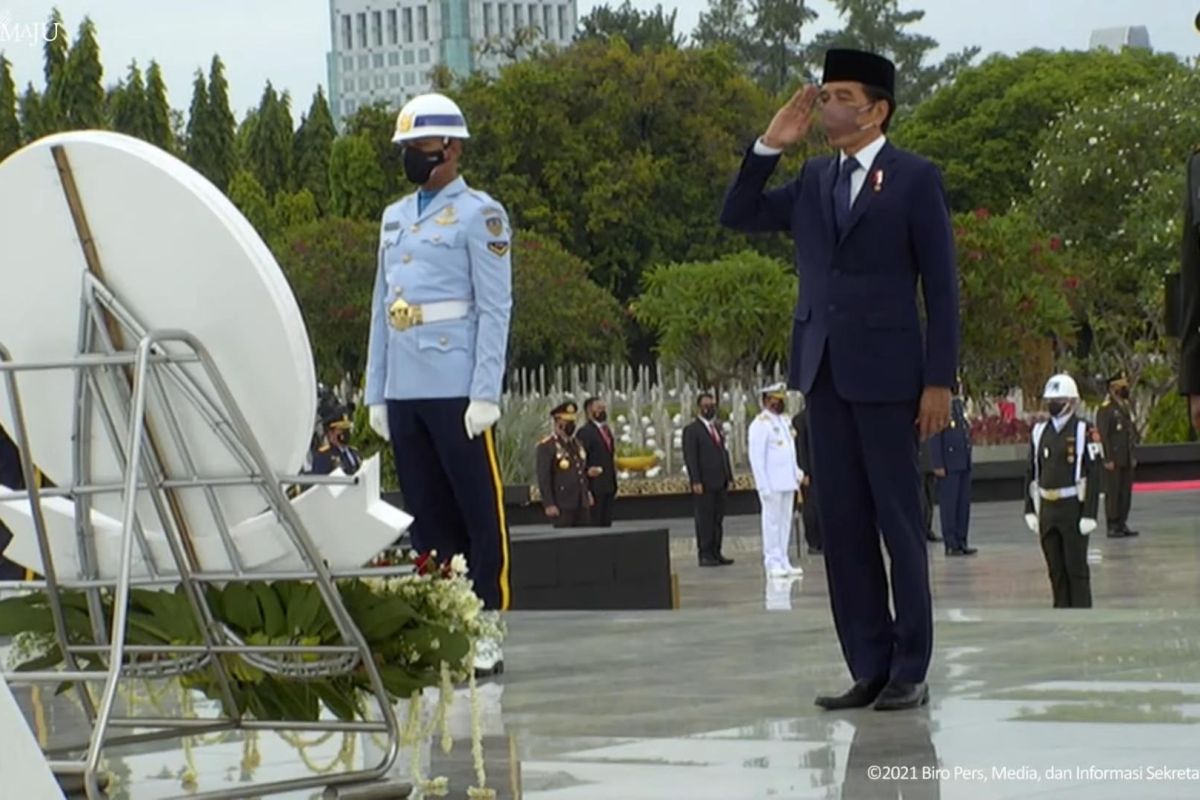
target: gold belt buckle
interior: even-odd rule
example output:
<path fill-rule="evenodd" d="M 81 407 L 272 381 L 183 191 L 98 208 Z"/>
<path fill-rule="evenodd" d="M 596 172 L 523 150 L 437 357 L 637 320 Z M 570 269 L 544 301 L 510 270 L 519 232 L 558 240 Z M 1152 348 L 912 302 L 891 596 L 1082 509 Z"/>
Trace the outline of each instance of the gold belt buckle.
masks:
<path fill-rule="evenodd" d="M 403 298 L 397 298 L 390 306 L 388 312 L 389 321 L 392 327 L 400 331 L 404 331 L 412 327 L 423 323 L 422 307 L 407 303 Z"/>
<path fill-rule="evenodd" d="M 1045 490 L 1045 500 L 1056 501 L 1061 499 L 1061 490 L 1055 489 L 1051 490 Z"/>

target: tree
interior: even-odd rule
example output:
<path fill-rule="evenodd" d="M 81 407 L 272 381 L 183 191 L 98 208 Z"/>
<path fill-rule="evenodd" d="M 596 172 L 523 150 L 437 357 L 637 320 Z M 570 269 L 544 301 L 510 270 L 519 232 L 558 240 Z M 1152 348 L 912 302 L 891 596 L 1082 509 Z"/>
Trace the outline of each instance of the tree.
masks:
<path fill-rule="evenodd" d="M 147 129 L 144 138 L 149 142 L 169 152 L 175 152 L 175 140 L 172 117 L 165 84 L 159 64 L 152 60 L 146 74 L 145 98 L 147 121 Z"/>
<path fill-rule="evenodd" d="M 1019 211 L 996 217 L 982 209 L 957 215 L 954 219 L 956 248 L 959 266 L 962 369 L 972 389 L 985 394 L 1002 394 L 1017 386 L 1036 393 L 1054 365 L 1055 343 L 1068 343 L 1074 334 L 1075 316 L 1071 303 L 1078 293 L 1079 279 L 1060 239 L 1041 229 L 1029 214 Z"/>
<path fill-rule="evenodd" d="M 113 91 L 110 102 L 112 126 L 116 131 L 144 139 L 149 139 L 150 123 L 146 99 L 146 91 L 141 72 L 135 61 L 131 62 L 126 80 Z"/>
<path fill-rule="evenodd" d="M 755 18 L 754 30 L 759 40 L 753 48 L 754 58 L 754 70 L 760 84 L 773 95 L 781 95 L 797 77 L 808 77 L 803 71 L 803 59 L 802 34 L 806 25 L 817 16 L 816 12 L 809 8 L 803 0 L 750 0 Z"/>
<path fill-rule="evenodd" d="M 952 83 L 957 72 L 968 64 L 980 52 L 978 47 L 966 48 L 951 55 L 938 64 L 925 65 L 925 58 L 939 45 L 933 38 L 904 31 L 907 27 L 922 20 L 925 14 L 923 10 L 900 11 L 899 0 L 833 0 L 840 17 L 845 20 L 842 30 L 821 32 L 809 47 L 809 63 L 816 69 L 820 68 L 826 49 L 848 47 L 866 50 L 888 56 L 896 65 L 896 101 L 900 108 L 914 108 L 938 87 Z"/>
<path fill-rule="evenodd" d="M 721 386 L 733 380 L 749 385 L 757 366 L 784 360 L 787 354 L 797 283 L 793 270 L 783 262 L 747 251 L 709 262 L 660 265 L 646 272 L 643 293 L 632 305 L 635 319 L 658 334 L 658 352 L 666 364 L 684 367 L 701 386 Z"/>
<path fill-rule="evenodd" d="M 4 56 L 0 54 L 0 162 L 21 146 L 21 128 L 17 113 L 17 101 L 16 90 L 12 75 L 11 64 Z"/>
<path fill-rule="evenodd" d="M 379 220 L 387 201 L 384 189 L 384 177 L 380 169 L 371 143 L 362 135 L 347 135 L 338 138 L 333 145 L 330 158 L 330 208 L 334 215 L 361 220 Z"/>
<path fill-rule="evenodd" d="M 382 194 L 384 198 L 391 198 L 413 189 L 404 177 L 402 157 L 400 150 L 392 141 L 396 123 L 396 115 L 383 100 L 374 104 L 362 106 L 345 122 L 346 135 L 361 137 L 371 145 L 382 182 Z M 476 149 L 472 141 L 467 144 L 471 150 Z M 468 122 L 473 123 L 472 119 L 468 114 Z"/>
<path fill-rule="evenodd" d="M 655 263 L 709 259 L 745 247 L 747 239 L 713 224 L 728 178 L 734 174 L 747 145 L 772 116 L 774 101 L 748 79 L 729 52 L 664 48 L 636 53 L 620 39 L 607 43 L 583 41 L 566 50 L 508 66 L 495 81 L 475 75 L 455 94 L 472 129 L 463 164 L 468 181 L 508 207 L 517 227 L 552 237 L 591 265 L 593 279 L 624 302 L 636 294 L 643 268 Z M 784 252 L 782 241 L 762 241 L 759 246 Z"/>
<path fill-rule="evenodd" d="M 303 116 L 295 139 L 296 185 L 310 192 L 322 214 L 329 208 L 329 164 L 333 143 L 338 135 L 322 88 L 318 87 L 307 114 Z"/>
<path fill-rule="evenodd" d="M 212 181 L 223 190 L 237 167 L 235 148 L 237 125 L 236 119 L 231 109 L 228 93 L 228 84 L 224 74 L 224 66 L 219 56 L 214 55 L 210 65 L 208 89 L 208 135 L 210 139 Z"/>
<path fill-rule="evenodd" d="M 33 141 L 53 131 L 47 120 L 42 101 L 42 97 L 30 83 L 27 87 L 19 102 L 19 114 L 23 141 Z"/>
<path fill-rule="evenodd" d="M 621 37 L 634 52 L 655 48 L 677 48 L 682 46 L 684 37 L 675 33 L 677 10 L 665 13 L 660 3 L 653 12 L 643 12 L 635 8 L 629 0 L 624 0 L 615 10 L 606 3 L 594 7 L 580 22 L 580 29 L 575 41 L 598 40 L 607 43 L 611 38 Z"/>
<path fill-rule="evenodd" d="M 938 91 L 894 127 L 892 137 L 901 145 L 931 158 L 943 171 L 950 204 L 958 212 L 983 207 L 1000 213 L 1029 195 L 1032 167 L 1040 136 L 1050 123 L 1073 104 L 1088 104 L 1120 92 L 1133 92 L 1185 71 L 1175 56 L 1128 48 L 1119 55 L 1106 50 L 1082 52 L 1027 51 L 1014 57 L 995 55 L 959 73 L 953 84 Z"/>
<path fill-rule="evenodd" d="M 95 27 L 90 18 L 85 17 L 79 28 L 62 73 L 62 93 L 52 92 L 57 102 L 57 111 L 61 113 L 63 122 L 68 129 L 95 129 L 104 127 L 105 115 L 105 94 L 102 81 L 103 75 Z"/>
<path fill-rule="evenodd" d="M 275 220 L 272 206 L 265 190 L 253 174 L 244 170 L 235 173 L 229 184 L 228 197 L 252 225 L 264 241 L 270 241 L 276 230 Z"/>
<path fill-rule="evenodd" d="M 374 279 L 377 267 L 378 223 L 334 217 L 328 217 L 288 229 L 281 234 L 274 251 L 299 303 L 310 336 L 319 379 L 331 385 L 339 383 L 348 376 L 354 385 L 358 384 L 365 366 Z"/>
<path fill-rule="evenodd" d="M 622 325 L 622 309 L 614 296 L 588 278 L 589 266 L 552 240 L 531 232 L 517 232 L 513 245 L 513 307 L 508 362 L 509 369 L 547 367 L 574 364 L 612 364 L 626 359 L 626 342 Z"/>
<path fill-rule="evenodd" d="M 206 177 L 215 185 L 224 191 L 225 185 L 219 182 L 221 172 L 216 155 L 207 85 L 203 73 L 197 69 L 193 83 L 193 94 L 188 117 L 185 153 L 188 164 Z"/>
<path fill-rule="evenodd" d="M 318 219 L 319 213 L 316 201 L 312 193 L 306 188 L 293 193 L 281 192 L 276 195 L 273 211 L 273 218 L 276 230 L 282 232 L 292 227 L 305 225 Z"/>
<path fill-rule="evenodd" d="M 748 12 L 744 0 L 709 0 L 708 9 L 700 13 L 696 27 L 692 33 L 692 41 L 698 46 L 704 48 L 729 47 L 745 64 L 752 59 L 753 42 L 757 38 L 749 21 Z"/>
<path fill-rule="evenodd" d="M 280 191 L 285 191 L 290 187 L 293 164 L 293 125 L 289 107 L 290 99 L 288 94 L 278 95 L 268 80 L 257 111 L 255 124 L 249 130 L 247 143 L 250 168 L 271 199 Z"/>
<path fill-rule="evenodd" d="M 69 53 L 68 34 L 61 12 L 55 6 L 52 10 L 47 23 L 47 33 L 43 44 L 44 74 L 46 88 L 44 97 L 39 99 L 39 136 L 64 129 L 64 119 L 62 104 L 65 91 L 64 76 Z"/>

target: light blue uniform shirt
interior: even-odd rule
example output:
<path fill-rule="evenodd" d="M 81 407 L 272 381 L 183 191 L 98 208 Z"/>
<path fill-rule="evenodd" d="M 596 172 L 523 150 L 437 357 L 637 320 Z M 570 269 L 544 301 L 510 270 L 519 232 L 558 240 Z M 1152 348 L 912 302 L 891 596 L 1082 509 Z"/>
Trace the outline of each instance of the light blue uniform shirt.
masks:
<path fill-rule="evenodd" d="M 499 402 L 506 357 L 512 303 L 511 276 L 511 230 L 505 209 L 487 194 L 470 189 L 460 177 L 427 200 L 422 210 L 415 192 L 390 205 L 383 214 L 377 273 L 373 293 L 365 392 L 366 405 L 378 405 L 389 399 L 465 398 Z M 400 297 L 412 305 L 450 301 L 466 301 L 471 307 L 466 318 L 419 324 L 401 332 L 388 323 L 388 308 Z"/>

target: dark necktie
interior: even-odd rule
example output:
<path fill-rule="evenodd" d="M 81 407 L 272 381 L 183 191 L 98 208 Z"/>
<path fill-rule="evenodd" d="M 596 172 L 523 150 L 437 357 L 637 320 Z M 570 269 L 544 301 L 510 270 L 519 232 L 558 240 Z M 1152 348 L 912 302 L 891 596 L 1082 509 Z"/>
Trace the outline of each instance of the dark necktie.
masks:
<path fill-rule="evenodd" d="M 851 206 L 851 176 L 861 166 L 855 157 L 847 157 L 841 164 L 833 193 L 835 221 L 839 237 L 847 231 Z"/>

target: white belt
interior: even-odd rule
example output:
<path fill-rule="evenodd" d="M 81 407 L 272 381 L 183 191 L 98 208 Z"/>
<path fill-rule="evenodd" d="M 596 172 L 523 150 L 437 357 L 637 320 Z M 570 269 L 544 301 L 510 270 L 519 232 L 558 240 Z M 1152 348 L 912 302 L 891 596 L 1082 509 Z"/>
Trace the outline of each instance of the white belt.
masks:
<path fill-rule="evenodd" d="M 442 301 L 417 305 L 408 304 L 403 298 L 397 298 L 388 308 L 389 323 L 398 330 L 403 331 L 418 325 L 465 318 L 470 314 L 471 302 L 463 300 Z"/>
<path fill-rule="evenodd" d="M 1039 487 L 1038 490 L 1039 496 L 1043 499 L 1052 501 L 1078 497 L 1078 487 L 1073 486 L 1059 489 L 1047 489 Z"/>

